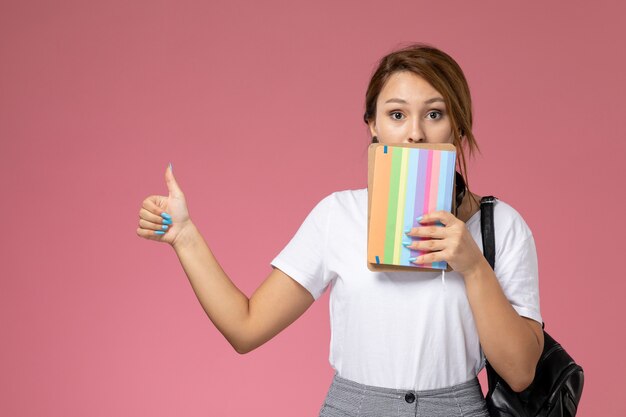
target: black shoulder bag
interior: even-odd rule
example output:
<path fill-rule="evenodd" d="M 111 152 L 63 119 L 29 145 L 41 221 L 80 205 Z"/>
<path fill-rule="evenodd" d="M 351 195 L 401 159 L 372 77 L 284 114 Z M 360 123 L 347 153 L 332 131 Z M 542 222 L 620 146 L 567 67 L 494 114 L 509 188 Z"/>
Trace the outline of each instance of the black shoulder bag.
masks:
<path fill-rule="evenodd" d="M 536 369 L 534 380 L 527 389 L 519 393 L 512 390 L 503 379 L 499 376 L 487 361 L 486 365 L 488 382 L 488 391 L 486 400 L 490 415 L 494 417 L 533 417 L 537 416 L 546 417 L 571 417 L 575 416 L 582 393 L 584 382 L 584 376 L 582 367 L 575 363 L 571 356 L 544 329 L 544 348 Z M 496 198 L 492 196 L 486 196 L 481 199 L 481 220 L 483 252 L 493 269 L 495 264 L 495 246 L 493 208 Z M 542 322 L 542 328 L 546 325 Z"/>

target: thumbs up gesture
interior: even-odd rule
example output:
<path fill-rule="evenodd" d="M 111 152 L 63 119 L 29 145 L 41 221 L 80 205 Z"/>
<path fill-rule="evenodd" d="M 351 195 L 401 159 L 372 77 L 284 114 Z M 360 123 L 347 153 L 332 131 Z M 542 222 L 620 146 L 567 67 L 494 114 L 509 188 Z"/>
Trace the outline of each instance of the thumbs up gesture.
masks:
<path fill-rule="evenodd" d="M 185 197 L 173 174 L 171 163 L 166 170 L 165 175 L 165 179 L 169 193 L 169 196 L 151 195 L 145 199 L 139 212 L 139 226 L 137 229 L 137 235 L 144 238 L 168 243 L 172 246 L 177 238 L 185 227 L 191 225 L 191 221 L 187 207 Z"/>

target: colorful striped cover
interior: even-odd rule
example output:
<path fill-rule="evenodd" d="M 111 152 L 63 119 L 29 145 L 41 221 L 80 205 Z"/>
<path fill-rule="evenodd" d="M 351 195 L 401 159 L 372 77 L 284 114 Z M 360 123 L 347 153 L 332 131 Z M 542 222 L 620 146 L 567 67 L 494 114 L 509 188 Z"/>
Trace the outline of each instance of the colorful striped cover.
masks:
<path fill-rule="evenodd" d="M 374 171 L 371 189 L 371 200 L 368 245 L 368 263 L 418 267 L 407 259 L 421 255 L 422 251 L 409 250 L 402 243 L 416 238 L 405 235 L 405 230 L 420 225 L 415 219 L 423 214 L 438 210 L 451 211 L 456 155 L 455 151 L 389 146 L 385 145 L 375 148 Z M 420 267 L 445 270 L 448 264 L 444 261 L 420 265 Z"/>

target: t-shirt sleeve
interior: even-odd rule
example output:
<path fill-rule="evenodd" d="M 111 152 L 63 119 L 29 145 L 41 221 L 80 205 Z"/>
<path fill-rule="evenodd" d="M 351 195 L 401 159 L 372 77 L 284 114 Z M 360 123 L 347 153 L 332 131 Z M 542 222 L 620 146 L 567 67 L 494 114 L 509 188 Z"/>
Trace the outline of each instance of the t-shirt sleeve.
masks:
<path fill-rule="evenodd" d="M 331 194 L 319 202 L 308 215 L 294 236 L 284 248 L 271 262 L 272 266 L 279 269 L 306 288 L 316 300 L 322 295 L 331 280 L 331 278 L 326 266 L 326 251 L 328 239 L 329 218 L 335 197 Z"/>
<path fill-rule="evenodd" d="M 503 289 L 505 295 L 519 315 L 530 318 L 541 323 L 538 274 L 538 266 L 537 253 L 534 238 L 529 228 L 521 216 L 509 206 L 503 211 L 514 218 L 509 218 L 508 226 L 500 233 L 496 232 L 496 250 L 495 273 Z M 494 228 L 498 229 L 497 223 Z"/>

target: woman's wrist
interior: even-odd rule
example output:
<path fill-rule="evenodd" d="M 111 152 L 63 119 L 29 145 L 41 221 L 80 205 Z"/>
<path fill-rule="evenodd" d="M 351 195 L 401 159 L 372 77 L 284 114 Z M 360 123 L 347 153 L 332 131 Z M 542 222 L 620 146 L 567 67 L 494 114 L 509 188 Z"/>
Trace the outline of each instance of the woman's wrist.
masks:
<path fill-rule="evenodd" d="M 190 219 L 185 224 L 181 225 L 181 229 L 174 240 L 170 245 L 177 251 L 181 250 L 193 244 L 196 238 L 200 235 L 199 232 Z"/>
<path fill-rule="evenodd" d="M 464 278 L 465 281 L 475 281 L 481 277 L 487 276 L 491 271 L 491 267 L 487 260 L 483 257 L 480 257 L 474 264 L 471 268 L 465 271 L 461 271 L 460 273 Z"/>

